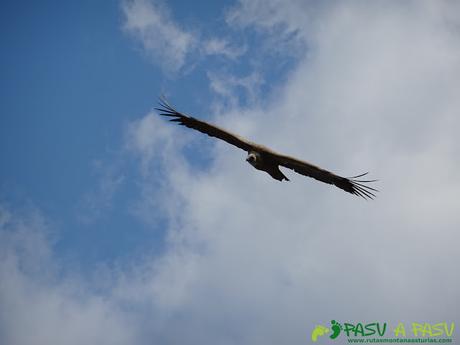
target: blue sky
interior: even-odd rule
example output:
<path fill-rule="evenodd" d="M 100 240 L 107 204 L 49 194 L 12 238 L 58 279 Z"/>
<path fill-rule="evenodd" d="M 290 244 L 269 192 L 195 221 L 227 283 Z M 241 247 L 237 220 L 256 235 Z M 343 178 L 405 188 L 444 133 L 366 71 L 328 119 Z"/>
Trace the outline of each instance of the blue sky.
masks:
<path fill-rule="evenodd" d="M 460 57 L 458 6 L 449 2 L 317 2 L 258 0 L 184 2 L 180 1 L 130 0 L 118 1 L 42 2 L 28 5 L 5 1 L 0 12 L 0 89 L 0 243 L 0 303 L 8 305 L 10 314 L 0 312 L 0 343 L 73 343 L 68 334 L 78 343 L 151 343 L 241 343 L 300 342 L 316 323 L 328 323 L 332 317 L 344 320 L 436 320 L 458 322 L 459 277 L 454 263 L 459 261 L 457 196 L 460 189 L 457 136 L 459 99 Z M 382 191 L 374 202 L 364 202 L 341 191 L 286 171 L 292 182 L 280 184 L 246 164 L 244 152 L 163 121 L 153 110 L 162 93 L 180 110 L 221 125 L 279 151 L 300 157 L 347 177 L 369 170 Z M 21 332 L 15 325 L 24 323 L 32 332 Z M 344 300 L 337 291 L 338 285 L 351 300 Z"/>
<path fill-rule="evenodd" d="M 121 2 L 113 1 L 96 4 L 88 0 L 77 4 L 48 2 L 26 6 L 13 2 L 5 4 L 5 9 L 2 13 L 2 76 L 2 157 L 7 162 L 1 172 L 2 196 L 5 201 L 21 205 L 26 200 L 49 214 L 64 232 L 59 231 L 56 249 L 63 255 L 71 255 L 77 263 L 90 264 L 95 260 L 109 261 L 137 250 L 145 250 L 149 247 L 161 248 L 161 235 L 145 228 L 127 209 L 136 192 L 136 168 L 123 153 L 123 126 L 155 107 L 159 94 L 164 93 L 172 96 L 192 111 L 205 114 L 209 111 L 208 100 L 212 97 L 208 83 L 207 70 L 243 75 L 250 73 L 250 57 L 229 61 L 224 57 L 198 57 L 192 70 L 177 72 L 164 71 L 142 51 L 142 46 L 123 31 L 123 15 Z M 205 36 L 214 34 L 233 35 L 233 40 L 251 47 L 258 33 L 237 34 L 222 26 L 226 9 L 232 4 L 201 1 L 188 6 L 180 2 L 165 4 L 179 25 L 199 31 Z M 96 193 L 108 170 L 123 177 L 123 183 L 106 211 L 91 222 L 81 222 L 81 212 L 88 194 Z M 287 56 L 275 62 L 275 57 L 270 56 L 262 67 L 266 84 L 273 85 L 288 70 L 290 61 Z M 206 159 L 191 152 L 191 161 L 206 165 Z M 243 103 L 245 95 L 238 91 Z M 126 233 L 126 227 L 136 229 Z M 264 85 L 265 93 L 270 86 Z"/>
<path fill-rule="evenodd" d="M 170 77 L 144 55 L 137 44 L 128 38 L 122 29 L 123 16 L 120 3 L 116 1 L 95 4 L 89 1 L 76 4 L 49 2 L 25 6 L 14 2 L 8 4 L 2 15 L 2 44 L 4 53 L 2 57 L 2 158 L 8 162 L 1 171 L 2 195 L 7 202 L 22 205 L 25 200 L 42 209 L 66 232 L 58 235 L 57 250 L 64 255 L 72 255 L 78 263 L 91 264 L 95 260 L 109 261 L 137 250 L 161 246 L 161 236 L 149 230 L 126 210 L 135 194 L 136 168 L 120 157 L 123 144 L 123 125 L 151 109 L 162 92 L 173 95 L 181 93 L 180 102 L 197 111 L 207 110 L 206 100 L 210 95 L 205 73 L 201 66 L 183 75 Z M 124 184 L 105 215 L 86 224 L 78 219 L 87 194 L 99 189 L 100 180 L 106 172 L 101 170 L 117 169 L 116 174 L 124 175 Z M 200 25 L 198 20 L 208 23 L 202 29 L 211 32 L 218 30 L 223 19 L 221 9 L 230 5 L 222 3 L 217 7 L 207 2 L 199 2 L 188 8 L 180 3 L 167 5 L 175 9 L 174 16 L 186 26 Z M 247 64 L 241 61 L 237 66 L 225 66 L 243 74 Z M 201 61 L 201 63 L 219 65 L 220 61 Z M 129 233 L 126 227 L 133 228 Z"/>

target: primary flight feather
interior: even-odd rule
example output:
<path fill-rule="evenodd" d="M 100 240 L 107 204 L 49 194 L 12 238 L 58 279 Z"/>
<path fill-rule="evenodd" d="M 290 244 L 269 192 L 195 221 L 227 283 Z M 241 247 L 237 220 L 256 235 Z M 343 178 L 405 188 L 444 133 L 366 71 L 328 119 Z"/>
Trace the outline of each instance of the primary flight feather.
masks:
<path fill-rule="evenodd" d="M 375 182 L 375 180 L 362 180 L 358 179 L 367 174 L 367 173 L 348 178 L 339 176 L 333 173 L 309 163 L 292 157 L 280 154 L 268 148 L 249 141 L 239 136 L 217 126 L 181 113 L 174 109 L 164 98 L 160 98 L 158 111 L 160 115 L 169 117 L 171 121 L 196 130 L 208 135 L 225 141 L 249 153 L 246 159 L 254 168 L 267 172 L 273 178 L 279 181 L 290 180 L 280 171 L 279 165 L 293 170 L 298 173 L 315 179 L 322 182 L 334 185 L 343 190 L 366 199 L 373 199 L 377 190 L 366 185 L 364 183 Z"/>

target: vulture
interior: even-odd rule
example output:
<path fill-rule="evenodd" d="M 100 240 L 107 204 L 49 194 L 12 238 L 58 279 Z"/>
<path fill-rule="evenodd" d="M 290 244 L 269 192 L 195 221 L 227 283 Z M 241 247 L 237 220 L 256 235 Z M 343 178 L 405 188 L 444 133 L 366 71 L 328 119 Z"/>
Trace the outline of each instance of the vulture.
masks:
<path fill-rule="evenodd" d="M 159 107 L 155 109 L 163 116 L 170 118 L 170 121 L 176 122 L 180 125 L 193 129 L 212 137 L 218 138 L 247 152 L 247 156 L 246 161 L 256 169 L 266 172 L 274 179 L 280 181 L 290 181 L 279 168 L 280 166 L 288 168 L 300 174 L 337 187 L 349 193 L 368 199 L 373 199 L 377 190 L 364 184 L 377 181 L 359 179 L 368 174 L 367 172 L 353 177 L 342 177 L 305 161 L 292 157 L 278 153 L 264 146 L 251 142 L 244 138 L 212 124 L 177 111 L 163 96 L 159 100 Z"/>

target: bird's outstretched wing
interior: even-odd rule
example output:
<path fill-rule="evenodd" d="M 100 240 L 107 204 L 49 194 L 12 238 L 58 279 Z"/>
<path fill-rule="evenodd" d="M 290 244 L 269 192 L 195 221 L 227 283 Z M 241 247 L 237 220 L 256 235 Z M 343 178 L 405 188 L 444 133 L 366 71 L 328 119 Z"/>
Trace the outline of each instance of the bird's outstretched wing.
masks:
<path fill-rule="evenodd" d="M 322 182 L 334 185 L 352 194 L 363 197 L 365 199 L 373 199 L 377 190 L 364 184 L 377 181 L 375 180 L 360 180 L 359 178 L 366 175 L 367 173 L 348 178 L 342 177 L 304 161 L 288 156 L 279 154 L 261 145 L 256 144 L 226 130 L 184 114 L 177 111 L 167 102 L 165 98 L 160 98 L 158 110 L 160 115 L 170 117 L 170 121 L 175 122 L 179 124 L 196 130 L 208 135 L 222 140 L 248 152 L 252 150 L 255 150 L 262 154 L 275 164 L 283 166 L 293 170 L 298 173 L 315 179 Z"/>
<path fill-rule="evenodd" d="M 179 124 L 196 130 L 206 134 L 211 137 L 215 137 L 246 151 L 250 151 L 255 145 L 255 144 L 241 137 L 226 130 L 201 120 L 196 119 L 179 112 L 172 107 L 166 100 L 165 98 L 160 98 L 159 103 L 159 107 L 154 109 L 158 110 L 160 115 L 170 117 L 170 121 L 175 122 Z"/>
<path fill-rule="evenodd" d="M 373 199 L 377 190 L 364 184 L 377 181 L 375 180 L 362 180 L 358 179 L 368 174 L 366 173 L 348 178 L 339 176 L 333 173 L 309 163 L 295 158 L 283 155 L 270 151 L 271 158 L 275 160 L 280 165 L 293 170 L 298 173 L 315 179 L 322 182 L 335 185 L 339 188 L 355 195 L 363 197 L 365 199 Z"/>

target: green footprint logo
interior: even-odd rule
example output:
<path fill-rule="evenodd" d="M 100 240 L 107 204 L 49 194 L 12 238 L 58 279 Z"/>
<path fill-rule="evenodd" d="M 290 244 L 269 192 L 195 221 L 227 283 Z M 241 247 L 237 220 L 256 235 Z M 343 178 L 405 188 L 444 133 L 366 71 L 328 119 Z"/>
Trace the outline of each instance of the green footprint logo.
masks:
<path fill-rule="evenodd" d="M 329 332 L 330 331 L 328 328 L 321 325 L 317 325 L 312 332 L 311 337 L 312 341 L 315 342 L 317 341 L 318 336 L 322 336 Z"/>
<path fill-rule="evenodd" d="M 330 336 L 331 339 L 336 339 L 339 335 L 342 329 L 343 329 L 341 324 L 334 320 L 332 320 L 331 323 L 331 328 L 333 332 Z"/>

